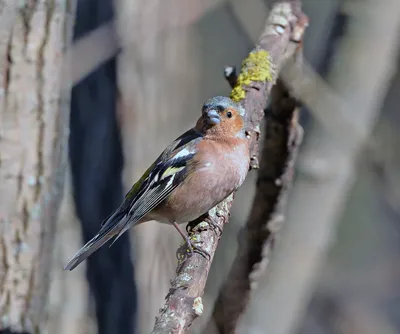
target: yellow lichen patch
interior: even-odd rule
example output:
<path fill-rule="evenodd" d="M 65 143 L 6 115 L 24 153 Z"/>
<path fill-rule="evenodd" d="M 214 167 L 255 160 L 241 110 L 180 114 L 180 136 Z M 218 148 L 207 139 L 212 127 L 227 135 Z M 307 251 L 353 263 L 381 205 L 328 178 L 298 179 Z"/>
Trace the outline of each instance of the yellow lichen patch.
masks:
<path fill-rule="evenodd" d="M 269 53 L 264 50 L 259 50 L 257 51 L 252 51 L 249 55 L 242 63 L 241 71 L 238 77 L 237 82 L 230 95 L 231 99 L 236 102 L 238 102 L 245 98 L 246 93 L 244 87 L 252 82 L 257 81 L 259 82 L 272 81 L 272 76 L 271 63 L 269 57 Z"/>
<path fill-rule="evenodd" d="M 201 241 L 201 237 L 199 235 L 193 234 L 189 236 L 189 239 L 192 241 L 197 242 Z"/>
<path fill-rule="evenodd" d="M 178 265 L 181 265 L 186 259 L 186 258 L 183 254 L 179 253 L 180 254 L 177 254 Z"/>

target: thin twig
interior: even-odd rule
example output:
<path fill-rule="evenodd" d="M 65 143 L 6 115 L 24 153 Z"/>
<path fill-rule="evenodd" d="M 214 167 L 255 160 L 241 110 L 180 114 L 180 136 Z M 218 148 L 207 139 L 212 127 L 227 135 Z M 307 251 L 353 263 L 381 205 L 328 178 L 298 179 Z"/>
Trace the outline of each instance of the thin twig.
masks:
<path fill-rule="evenodd" d="M 240 103 L 246 110 L 245 120 L 247 133 L 251 141 L 252 168 L 258 167 L 257 157 L 260 127 L 269 94 L 285 61 L 293 55 L 297 49 L 308 20 L 301 10 L 299 0 L 279 1 L 274 5 L 266 23 L 265 28 L 256 47 L 244 61 L 235 86 L 231 93 L 231 98 Z M 219 239 L 216 233 L 207 228 L 208 223 L 204 221 L 199 223 L 191 235 L 192 240 L 199 242 L 199 246 L 211 255 L 211 260 L 206 259 L 197 253 L 191 256 L 178 266 L 176 278 L 172 282 L 172 286 L 166 298 L 166 302 L 156 320 L 153 333 L 183 333 L 192 323 L 195 318 L 202 314 L 203 308 L 201 297 L 203 294 L 209 271 Z M 213 222 L 223 229 L 224 225 L 228 221 L 230 209 L 234 195 L 231 196 L 211 210 L 209 215 Z M 280 159 L 287 154 L 287 141 L 280 146 L 275 148 L 277 155 L 269 157 L 273 165 L 273 159 Z M 280 116 L 273 113 L 276 118 L 280 119 Z M 273 198 L 274 204 L 277 199 Z"/>
<path fill-rule="evenodd" d="M 235 66 L 226 66 L 224 69 L 224 74 L 225 78 L 228 82 L 233 90 L 237 82 L 238 78 L 236 68 Z"/>

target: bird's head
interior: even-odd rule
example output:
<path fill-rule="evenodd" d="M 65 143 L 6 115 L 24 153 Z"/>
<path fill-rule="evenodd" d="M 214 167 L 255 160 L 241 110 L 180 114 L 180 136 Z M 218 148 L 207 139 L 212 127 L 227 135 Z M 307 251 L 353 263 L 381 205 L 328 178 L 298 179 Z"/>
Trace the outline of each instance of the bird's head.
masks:
<path fill-rule="evenodd" d="M 227 97 L 218 96 L 210 99 L 202 106 L 202 114 L 197 123 L 196 128 L 207 135 L 229 137 L 244 137 L 244 120 L 243 118 L 245 113 L 244 108 Z"/>

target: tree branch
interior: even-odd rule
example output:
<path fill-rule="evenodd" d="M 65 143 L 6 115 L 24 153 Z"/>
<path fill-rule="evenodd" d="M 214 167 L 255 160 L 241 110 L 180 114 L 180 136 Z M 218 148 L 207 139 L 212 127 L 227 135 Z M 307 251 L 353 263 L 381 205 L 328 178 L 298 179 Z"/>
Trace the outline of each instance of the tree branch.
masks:
<path fill-rule="evenodd" d="M 252 168 L 258 168 L 258 161 L 257 157 L 260 127 L 269 94 L 285 61 L 293 55 L 299 46 L 308 20 L 301 11 L 300 0 L 279 1 L 274 5 L 268 18 L 263 32 L 256 47 L 243 62 L 241 70 L 231 94 L 231 98 L 241 104 L 246 110 L 245 120 L 247 133 L 251 141 Z M 209 229 L 207 221 L 201 221 L 191 232 L 191 239 L 211 255 L 210 261 L 197 253 L 187 259 L 181 255 L 177 270 L 177 276 L 172 282 L 165 304 L 157 317 L 153 333 L 183 333 L 192 323 L 195 318 L 202 314 L 203 308 L 201 297 L 203 294 L 210 267 L 217 247 L 219 238 L 215 232 Z M 262 173 L 267 177 L 272 174 L 274 179 L 264 179 L 269 184 L 274 183 L 276 189 L 286 189 L 286 163 L 288 155 L 287 136 L 292 136 L 293 132 L 288 131 L 287 120 L 292 120 L 293 107 L 288 115 L 281 115 L 273 110 L 270 119 L 275 119 L 285 130 L 281 131 L 277 128 L 271 132 L 271 154 L 268 160 L 273 172 Z M 234 195 L 233 194 L 224 201 L 209 211 L 209 217 L 222 230 L 228 219 Z M 270 192 L 266 193 L 264 201 L 270 203 L 271 213 L 280 196 L 280 191 Z M 297 128 L 296 118 L 293 118 L 293 128 Z M 260 216 L 263 221 L 263 227 L 268 216 Z M 280 184 L 275 180 L 284 175 Z M 247 269 L 246 280 L 252 268 Z M 262 256 L 260 250 L 255 258 Z M 281 136 L 281 132 L 286 132 L 286 136 Z M 251 290 L 249 282 L 247 290 Z M 260 240 L 259 245 L 264 242 Z"/>
<path fill-rule="evenodd" d="M 265 136 L 256 187 L 256 193 L 247 223 L 239 233 L 239 248 L 231 269 L 217 299 L 210 322 L 214 321 L 219 333 L 234 333 L 240 317 L 247 307 L 251 292 L 256 286 L 258 276 L 264 271 L 269 260 L 270 252 L 274 244 L 275 236 L 280 229 L 284 220 L 283 211 L 288 191 L 294 172 L 294 162 L 304 133 L 298 122 L 298 103 L 288 92 L 282 81 L 278 80 L 271 93 L 271 103 L 266 113 Z"/>
<path fill-rule="evenodd" d="M 0 333 L 43 333 L 46 321 L 48 308 L 47 302 L 51 277 L 50 272 L 54 247 L 57 220 L 62 199 L 67 162 L 69 123 L 69 112 L 70 82 L 67 77 L 61 75 L 60 69 L 63 63 L 63 50 L 71 44 L 76 0 L 58 1 L 56 6 L 50 1 L 33 2 L 29 1 L 18 1 L 18 8 L 4 8 L 0 0 L 0 13 L 12 16 L 10 31 L 4 33 L 8 45 L 4 48 L 0 47 L 0 57 L 6 65 L 4 73 L 0 71 L 0 79 L 4 84 L 4 91 L 0 91 L 0 150 L 1 154 L 0 173 L 0 273 Z M 6 0 L 6 6 L 11 4 Z"/>
<path fill-rule="evenodd" d="M 347 196 L 357 173 L 355 164 L 364 143 L 370 141 L 368 137 L 378 116 L 391 79 L 399 52 L 397 43 L 400 24 L 400 3 L 395 0 L 381 2 L 372 0 L 362 2 L 344 1 L 342 10 L 351 13 L 346 33 L 337 46 L 334 62 L 327 78 L 333 89 L 349 108 L 345 113 L 351 117 L 352 123 L 360 130 L 361 138 L 354 136 L 344 145 L 317 122 L 310 127 L 297 167 L 298 174 L 286 210 L 286 224 L 270 265 L 271 269 L 268 275 L 268 283 L 260 287 L 248 306 L 242 328 L 246 328 L 250 324 L 254 332 L 264 332 L 267 325 L 269 333 L 280 334 L 295 333 L 303 316 L 328 251 L 335 240 L 336 225 L 347 202 Z M 372 44 L 379 53 L 379 60 L 370 52 Z M 320 107 L 331 107 L 326 104 Z"/>

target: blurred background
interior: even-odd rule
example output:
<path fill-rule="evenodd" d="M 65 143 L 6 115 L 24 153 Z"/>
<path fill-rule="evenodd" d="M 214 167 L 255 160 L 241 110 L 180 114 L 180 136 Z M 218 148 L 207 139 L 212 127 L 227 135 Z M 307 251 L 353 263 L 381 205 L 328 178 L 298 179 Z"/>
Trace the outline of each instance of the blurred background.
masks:
<path fill-rule="evenodd" d="M 72 67 L 67 71 L 73 84 L 70 106 L 70 128 L 68 165 L 62 199 L 51 253 L 50 290 L 47 322 L 41 324 L 41 333 L 112 334 L 149 333 L 175 273 L 176 263 L 175 252 L 182 239 L 173 228 L 151 222 L 126 233 L 112 248 L 104 247 L 71 273 L 60 270 L 80 246 L 97 232 L 100 222 L 118 206 L 125 193 L 168 144 L 196 122 L 204 100 L 216 95 L 229 95 L 230 89 L 223 76 L 224 65 L 239 65 L 254 45 L 266 19 L 272 0 L 77 0 L 73 28 Z M 375 117 L 369 122 L 373 131 L 357 154 L 349 181 L 349 192 L 343 190 L 341 201 L 328 228 L 329 236 L 318 245 L 324 255 L 302 305 L 293 334 L 400 334 L 400 80 L 398 49 L 400 26 L 400 2 L 392 0 L 303 0 L 303 9 L 310 19 L 304 42 L 304 57 L 315 73 L 323 78 L 345 99 L 355 94 L 361 100 L 363 91 Z M 204 297 L 205 313 L 191 328 L 191 333 L 202 333 L 221 285 L 228 272 L 237 248 L 237 233 L 246 221 L 254 192 L 256 172 L 252 171 L 236 196 L 230 222 L 226 227 L 210 272 Z M 327 132 L 332 131 L 314 117 L 323 117 L 323 110 L 315 110 L 311 105 L 301 109 L 301 122 L 305 130 L 305 143 L 318 139 L 314 131 Z M 7 21 L 0 15 L 0 52 L 5 52 L 3 41 L 13 35 L 13 46 L 24 38 L 15 32 L 21 18 L 18 14 Z M 5 129 L 7 110 L 30 109 L 26 104 L 11 103 L 7 96 L 13 92 L 2 87 L 0 121 Z M 7 325 L 4 290 L 0 264 L 0 302 L 1 334 Z M 309 95 L 318 92 L 318 105 L 324 107 L 329 101 L 318 87 L 309 86 Z M 362 113 L 358 112 L 356 100 L 346 119 L 356 126 Z M 74 12 L 73 8 L 57 5 L 62 19 Z M 8 203 L 9 189 L 0 186 L 0 202 Z M 258 300 L 259 316 L 270 307 L 266 300 Z M 304 192 L 304 210 L 317 210 Z M 3 86 L 14 77 L 3 67 Z M 246 332 L 251 334 L 253 317 L 246 317 Z M 0 205 L 0 216 L 6 216 L 10 205 Z M 25 63 L 14 54 L 12 66 Z M 308 166 L 319 162 L 308 155 Z M 5 219 L 0 233 L 7 235 Z M 345 86 L 352 76 L 358 82 Z M 297 222 L 289 220 L 284 223 L 293 227 Z M 20 70 L 20 75 L 30 75 L 28 70 Z M 308 233 L 310 240 L 314 237 L 312 228 Z M 372 61 L 365 64 L 365 53 Z M 289 205 L 297 199 L 289 196 Z M 11 204 L 20 209 L 20 201 Z M 48 43 L 61 44 L 49 38 Z M 57 69 L 51 65 L 44 71 Z M 284 309 L 286 300 L 278 305 Z M 296 273 L 289 279 L 296 281 Z M 301 261 L 297 270 L 303 270 Z M 322 154 L 332 153 L 327 149 Z"/>

